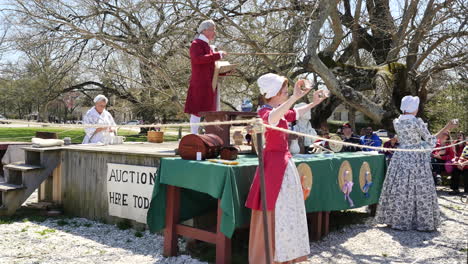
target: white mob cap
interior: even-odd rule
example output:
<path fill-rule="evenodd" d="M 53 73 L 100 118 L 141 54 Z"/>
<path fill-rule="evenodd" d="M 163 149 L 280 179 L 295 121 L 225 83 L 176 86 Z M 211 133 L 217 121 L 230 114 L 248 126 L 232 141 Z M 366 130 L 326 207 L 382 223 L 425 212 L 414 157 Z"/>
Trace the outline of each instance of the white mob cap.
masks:
<path fill-rule="evenodd" d="M 201 34 L 204 30 L 206 30 L 215 26 L 215 22 L 212 20 L 206 20 L 202 22 L 201 22 L 199 26 L 198 25 L 197 33 Z"/>
<path fill-rule="evenodd" d="M 418 110 L 420 99 L 418 96 L 406 96 L 402 98 L 400 109 L 403 113 L 412 113 Z"/>
<path fill-rule="evenodd" d="M 93 101 L 95 102 L 93 103 L 96 103 L 103 100 L 107 103 L 106 104 L 108 103 L 108 98 L 105 96 L 101 94 L 100 94 L 96 96 Z"/>
<path fill-rule="evenodd" d="M 265 96 L 266 100 L 273 97 L 278 94 L 282 87 L 284 82 L 287 80 L 285 77 L 272 73 L 268 73 L 263 75 L 257 80 L 257 83 L 260 89 L 260 93 Z"/>

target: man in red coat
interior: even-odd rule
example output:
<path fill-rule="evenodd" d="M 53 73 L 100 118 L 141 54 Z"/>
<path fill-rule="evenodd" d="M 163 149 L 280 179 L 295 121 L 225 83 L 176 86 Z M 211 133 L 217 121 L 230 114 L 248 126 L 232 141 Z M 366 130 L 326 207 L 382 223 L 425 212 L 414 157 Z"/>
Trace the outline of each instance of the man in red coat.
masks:
<path fill-rule="evenodd" d="M 217 90 L 213 90 L 212 83 L 213 75 L 215 67 L 215 61 L 220 60 L 227 53 L 223 51 L 217 52 L 213 51 L 209 44 L 210 41 L 214 40 L 216 33 L 215 28 L 215 24 L 213 20 L 206 20 L 200 24 L 197 31 L 199 35 L 191 44 L 190 53 L 192 73 L 188 92 L 184 112 L 190 114 L 190 123 L 200 123 L 200 117 L 199 113 L 205 111 L 217 111 Z M 191 125 L 191 133 L 196 134 L 198 133 L 198 125 Z"/>

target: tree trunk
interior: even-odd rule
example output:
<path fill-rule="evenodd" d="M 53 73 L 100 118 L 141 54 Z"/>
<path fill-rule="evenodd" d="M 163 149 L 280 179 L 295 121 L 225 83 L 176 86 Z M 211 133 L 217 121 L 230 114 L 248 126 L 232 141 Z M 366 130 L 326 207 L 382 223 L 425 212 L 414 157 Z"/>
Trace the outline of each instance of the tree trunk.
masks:
<path fill-rule="evenodd" d="M 324 101 L 319 105 L 313 109 L 312 110 L 312 115 L 311 124 L 313 128 L 318 128 L 322 130 L 328 130 L 328 125 L 327 120 L 331 115 L 337 106 L 341 104 L 342 101 L 332 94 L 329 98 Z"/>
<path fill-rule="evenodd" d="M 38 115 L 38 121 L 42 122 L 46 122 L 49 121 L 48 118 L 48 113 L 47 109 L 48 109 L 49 102 L 47 102 L 45 103 L 40 105 Z"/>
<path fill-rule="evenodd" d="M 348 106 L 348 119 L 349 123 L 352 128 L 356 129 L 356 110 L 353 108 Z"/>

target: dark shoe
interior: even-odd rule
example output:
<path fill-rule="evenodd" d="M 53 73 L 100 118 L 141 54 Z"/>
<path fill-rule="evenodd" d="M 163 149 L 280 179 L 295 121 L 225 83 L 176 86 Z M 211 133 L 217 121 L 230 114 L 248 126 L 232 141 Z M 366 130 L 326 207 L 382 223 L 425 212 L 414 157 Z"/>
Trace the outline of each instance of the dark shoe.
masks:
<path fill-rule="evenodd" d="M 437 175 L 436 178 L 436 185 L 438 186 L 442 185 L 442 179 L 441 175 Z"/>
<path fill-rule="evenodd" d="M 460 191 L 458 190 L 454 190 L 447 193 L 450 195 L 459 195 L 460 193 Z"/>

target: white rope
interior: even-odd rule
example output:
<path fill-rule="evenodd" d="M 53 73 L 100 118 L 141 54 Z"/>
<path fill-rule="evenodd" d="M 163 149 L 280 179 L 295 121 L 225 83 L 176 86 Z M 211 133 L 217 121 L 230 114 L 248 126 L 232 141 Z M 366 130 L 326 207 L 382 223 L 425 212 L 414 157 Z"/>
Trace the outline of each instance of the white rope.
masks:
<path fill-rule="evenodd" d="M 443 149 L 448 148 L 467 142 L 467 140 L 463 141 L 457 143 L 442 147 L 430 149 L 408 149 L 392 148 L 376 147 L 372 146 L 362 145 L 346 142 L 335 140 L 325 138 L 317 136 L 314 136 L 294 131 L 288 130 L 290 129 L 285 129 L 278 127 L 265 124 L 263 125 L 266 127 L 275 130 L 281 131 L 285 133 L 292 134 L 294 134 L 298 136 L 309 137 L 307 138 L 317 139 L 347 146 L 351 146 L 360 148 L 364 148 L 376 150 L 386 151 L 390 151 L 413 152 L 430 152 Z"/>
<path fill-rule="evenodd" d="M 224 121 L 189 123 L 152 124 L 148 125 L 115 125 L 111 126 L 109 125 L 73 124 L 64 124 L 33 122 L 22 120 L 2 120 L 2 122 L 7 122 L 21 124 L 30 124 L 46 126 L 61 127 L 71 128 L 70 131 L 74 128 L 87 128 L 110 127 L 118 127 L 131 128 L 135 127 L 140 128 L 155 128 L 178 127 L 189 127 L 190 125 L 209 126 L 229 125 L 236 124 L 259 124 L 259 118 L 253 118 L 251 119 Z M 412 149 L 390 148 L 369 146 L 329 139 L 317 136 L 314 136 L 269 125 L 261 122 L 262 126 L 268 128 L 290 134 L 294 134 L 298 136 L 306 137 L 334 143 L 346 146 L 351 146 L 355 147 L 384 151 L 416 152 L 431 152 L 437 150 L 441 150 L 465 143 L 467 140 L 442 147 L 430 149 Z M 25 139 L 29 137 L 21 137 Z"/>
<path fill-rule="evenodd" d="M 19 124 L 28 124 L 44 126 L 60 127 L 73 128 L 97 128 L 106 127 L 143 128 L 154 128 L 177 127 L 190 127 L 190 125 L 198 125 L 202 126 L 215 125 L 220 125 L 243 124 L 251 124 L 256 122 L 254 117 L 253 119 L 238 120 L 226 121 L 204 122 L 194 123 L 177 123 L 163 124 L 157 123 L 159 124 L 139 125 L 116 125 L 94 124 L 61 124 L 53 123 L 37 122 L 33 122 L 22 120 L 2 120 L 2 122 L 7 122 Z"/>

